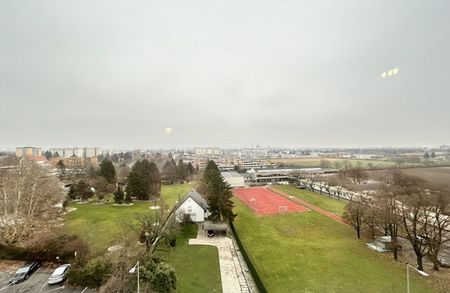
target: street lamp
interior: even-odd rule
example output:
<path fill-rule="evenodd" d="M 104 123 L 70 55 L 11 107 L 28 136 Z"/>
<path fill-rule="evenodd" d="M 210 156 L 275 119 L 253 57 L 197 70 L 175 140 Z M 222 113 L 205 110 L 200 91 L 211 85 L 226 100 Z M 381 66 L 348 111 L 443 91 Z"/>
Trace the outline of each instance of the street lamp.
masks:
<path fill-rule="evenodd" d="M 429 274 L 412 266 L 408 263 L 406 263 L 407 280 L 407 293 L 410 293 L 409 276 L 409 268 L 411 268 L 416 271 L 421 275 L 426 277 L 430 275 Z"/>
<path fill-rule="evenodd" d="M 137 293 L 141 292 L 140 291 L 139 269 L 139 264 L 140 266 L 139 260 L 138 260 L 135 266 L 129 270 L 130 275 L 131 274 L 134 274 L 137 270 Z"/>

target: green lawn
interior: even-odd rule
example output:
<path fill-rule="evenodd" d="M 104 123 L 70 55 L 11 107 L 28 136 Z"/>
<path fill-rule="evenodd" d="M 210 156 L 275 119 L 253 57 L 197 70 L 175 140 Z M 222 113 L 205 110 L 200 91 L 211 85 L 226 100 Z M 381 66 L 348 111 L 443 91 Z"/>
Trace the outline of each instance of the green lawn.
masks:
<path fill-rule="evenodd" d="M 105 204 L 99 205 L 94 203 L 80 204 L 70 203 L 69 206 L 78 209 L 65 215 L 65 226 L 68 232 L 73 234 L 77 234 L 81 237 L 86 240 L 93 251 L 99 253 L 105 252 L 110 245 L 121 221 L 133 220 L 139 215 L 150 211 L 149 207 L 153 204 L 149 202 L 135 202 L 133 206 L 127 207 L 122 207 L 114 206 L 111 201 Z M 162 185 L 161 198 L 165 200 L 165 203 L 172 207 L 178 199 L 188 192 L 192 186 L 188 184 L 176 184 L 172 185 Z"/>
<path fill-rule="evenodd" d="M 275 185 L 274 188 L 282 191 L 306 201 L 316 206 L 325 210 L 333 213 L 340 216 L 343 214 L 344 208 L 347 202 L 343 200 L 339 200 L 331 198 L 326 195 L 324 195 L 304 189 L 299 189 L 293 186 L 287 185 Z"/>
<path fill-rule="evenodd" d="M 255 214 L 238 200 L 235 200 L 236 206 L 235 211 L 238 215 L 235 220 L 235 226 L 246 249 L 262 280 L 269 292 L 406 292 L 404 265 L 396 263 L 387 256 L 379 254 L 368 249 L 363 242 L 356 239 L 352 229 L 313 211 L 301 213 L 262 217 Z M 415 274 L 411 274 L 411 292 L 434 292 L 428 283 Z"/>
<path fill-rule="evenodd" d="M 177 240 L 177 246 L 174 250 L 159 251 L 159 256 L 169 262 L 175 267 L 178 279 L 178 292 L 221 292 L 221 284 L 218 254 L 217 248 L 212 246 L 188 246 L 188 239 L 196 237 L 197 229 L 197 225 L 189 225 L 182 228 L 180 235 Z M 112 202 L 100 205 L 93 203 L 82 204 L 82 205 L 72 203 L 68 205 L 78 209 L 65 215 L 65 227 L 69 233 L 78 234 L 87 241 L 93 252 L 101 254 L 106 252 L 107 248 L 111 245 L 120 222 L 131 219 L 135 219 L 137 215 L 152 211 L 148 208 L 153 204 L 149 202 L 135 202 L 133 206 L 127 207 L 120 207 L 113 206 Z M 178 199 L 184 196 L 194 186 L 189 184 L 162 185 L 161 198 L 172 208 Z"/>
<path fill-rule="evenodd" d="M 218 253 L 217 248 L 212 246 L 196 245 L 188 245 L 188 239 L 196 237 L 198 225 L 191 224 L 182 227 L 181 235 L 177 239 L 177 244 L 174 250 L 166 252 L 158 252 L 159 256 L 174 266 L 178 277 L 178 285 L 177 292 L 185 293 L 194 292 L 204 293 L 213 292 L 221 292 L 221 283 Z"/>

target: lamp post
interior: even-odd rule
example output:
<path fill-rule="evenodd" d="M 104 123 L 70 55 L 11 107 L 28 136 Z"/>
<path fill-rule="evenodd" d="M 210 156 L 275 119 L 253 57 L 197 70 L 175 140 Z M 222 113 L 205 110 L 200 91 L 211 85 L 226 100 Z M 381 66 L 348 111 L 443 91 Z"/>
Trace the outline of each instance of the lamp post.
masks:
<path fill-rule="evenodd" d="M 136 264 L 133 268 L 130 269 L 129 273 L 132 274 L 136 272 L 137 269 L 137 293 L 141 292 L 140 291 L 140 285 L 139 268 L 139 264 L 140 266 L 139 259 Z"/>
<path fill-rule="evenodd" d="M 409 268 L 411 268 L 416 271 L 423 276 L 427 277 L 429 274 L 423 271 L 419 270 L 416 268 L 412 266 L 408 263 L 406 263 L 406 267 L 407 281 L 407 293 L 410 293 L 409 275 Z"/>

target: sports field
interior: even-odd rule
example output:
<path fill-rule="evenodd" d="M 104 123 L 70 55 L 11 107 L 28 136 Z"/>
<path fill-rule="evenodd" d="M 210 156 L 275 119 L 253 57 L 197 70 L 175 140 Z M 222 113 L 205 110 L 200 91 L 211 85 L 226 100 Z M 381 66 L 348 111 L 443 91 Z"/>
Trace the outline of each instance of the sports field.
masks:
<path fill-rule="evenodd" d="M 390 256 L 379 254 L 368 249 L 363 241 L 357 240 L 352 229 L 348 227 L 314 211 L 302 213 L 293 213 L 276 215 L 269 217 L 261 217 L 257 215 L 239 200 L 235 199 L 235 212 L 237 216 L 234 223 L 235 227 L 246 250 L 265 286 L 269 292 L 406 292 L 406 274 L 404 265 L 391 260 Z M 430 280 L 411 273 L 411 292 L 436 292 L 429 283 Z"/>
<path fill-rule="evenodd" d="M 275 185 L 272 187 L 276 190 L 279 190 L 285 192 L 302 200 L 306 201 L 315 206 L 340 216 L 343 214 L 345 205 L 348 203 L 344 200 L 339 200 L 330 197 L 324 194 L 320 194 L 306 189 L 300 189 L 294 186 L 290 185 Z"/>
<path fill-rule="evenodd" d="M 310 210 L 305 207 L 287 199 L 280 196 L 266 188 L 261 187 L 259 188 L 237 188 L 233 189 L 233 194 L 237 197 L 259 215 L 272 215 L 280 213 L 285 213 L 302 212 Z"/>

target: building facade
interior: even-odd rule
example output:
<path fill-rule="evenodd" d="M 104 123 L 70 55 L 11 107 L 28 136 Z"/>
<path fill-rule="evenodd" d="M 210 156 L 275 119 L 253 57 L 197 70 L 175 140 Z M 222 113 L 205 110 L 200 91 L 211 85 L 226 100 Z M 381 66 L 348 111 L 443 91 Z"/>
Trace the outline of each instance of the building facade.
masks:
<path fill-rule="evenodd" d="M 17 157 L 30 156 L 41 156 L 41 148 L 33 147 L 16 147 L 16 155 Z"/>
<path fill-rule="evenodd" d="M 92 158 L 101 155 L 101 151 L 100 148 L 94 147 L 75 147 L 71 148 L 53 148 L 49 149 L 53 156 L 66 157 Z"/>

